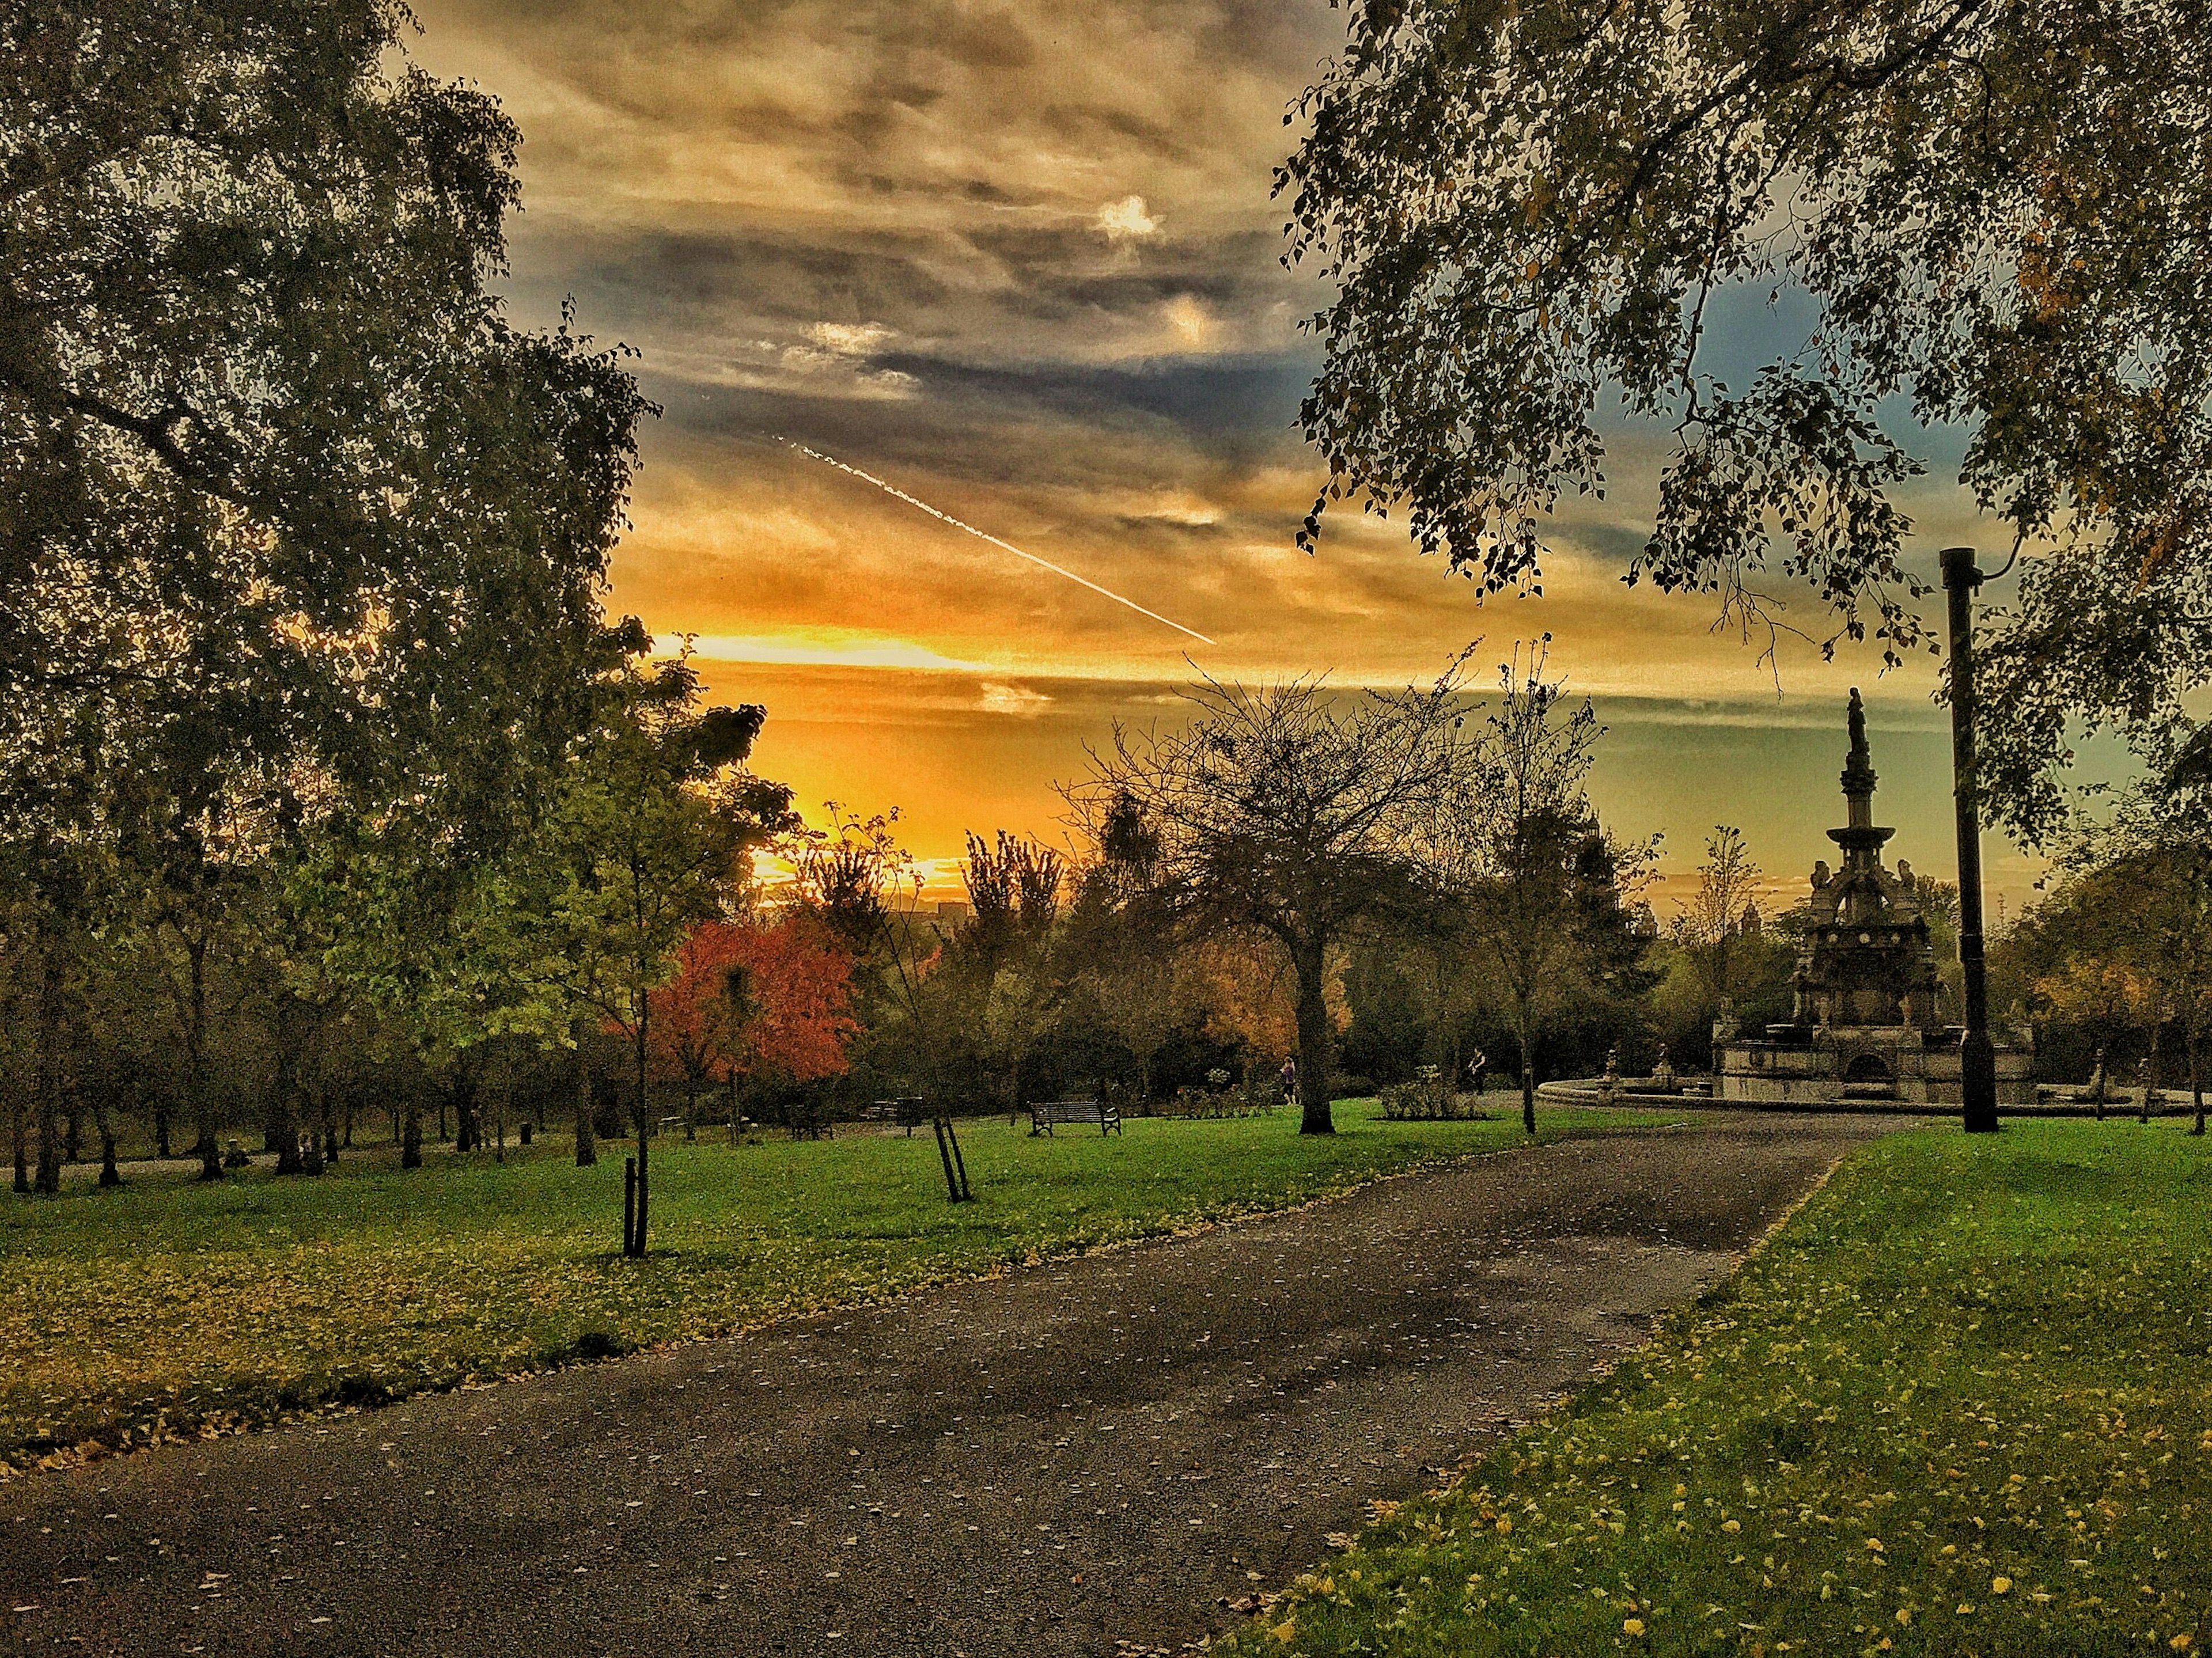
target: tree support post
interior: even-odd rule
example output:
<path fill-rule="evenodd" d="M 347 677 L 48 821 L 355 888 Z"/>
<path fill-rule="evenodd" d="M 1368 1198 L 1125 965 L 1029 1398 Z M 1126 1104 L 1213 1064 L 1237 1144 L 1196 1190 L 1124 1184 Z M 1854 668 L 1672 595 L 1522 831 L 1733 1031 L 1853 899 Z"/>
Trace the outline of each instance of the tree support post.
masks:
<path fill-rule="evenodd" d="M 637 1213 L 638 1177 L 637 1162 L 635 1157 L 625 1157 L 623 1182 L 624 1204 L 623 1212 L 623 1254 L 625 1259 L 635 1256 Z"/>
<path fill-rule="evenodd" d="M 1942 579 L 1948 595 L 1960 914 L 1959 954 L 1964 986 L 1966 1030 L 1960 1044 L 1963 1127 L 1967 1133 L 1998 1132 L 1994 1045 L 1989 1034 L 1975 738 L 1976 697 L 1973 672 L 1972 603 L 1974 591 L 1983 579 L 1971 547 L 1951 547 L 1940 552 Z"/>
<path fill-rule="evenodd" d="M 949 1114 L 945 1120 L 946 1136 L 952 1155 L 958 1187 L 958 1201 L 974 1201 L 964 1166 L 964 1162 L 957 1136 L 957 1129 Z"/>
<path fill-rule="evenodd" d="M 963 1160 L 960 1160 L 957 1139 L 948 1112 L 937 1112 L 932 1119 L 948 1187 L 949 1200 L 954 1203 L 972 1200 L 972 1192 L 969 1191 Z"/>

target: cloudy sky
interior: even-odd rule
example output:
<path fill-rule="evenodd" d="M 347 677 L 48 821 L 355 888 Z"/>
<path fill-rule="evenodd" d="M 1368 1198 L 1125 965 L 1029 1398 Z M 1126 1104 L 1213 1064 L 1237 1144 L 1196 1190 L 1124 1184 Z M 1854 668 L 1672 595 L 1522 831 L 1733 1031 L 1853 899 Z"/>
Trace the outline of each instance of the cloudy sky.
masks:
<path fill-rule="evenodd" d="M 1473 638 L 1498 661 L 1520 636 L 1551 632 L 1553 665 L 1598 699 L 1612 729 L 1597 793 L 1617 829 L 1666 835 L 1670 862 L 1691 864 L 1716 821 L 1741 823 L 1770 872 L 1800 878 L 1836 818 L 1844 688 L 1869 687 L 1887 820 L 1919 867 L 1948 870 L 1947 749 L 1922 667 L 1881 680 L 1871 656 L 1830 665 L 1785 640 L 1776 671 L 1694 599 L 1667 599 L 1618 580 L 1644 533 L 1656 452 L 1638 432 L 1618 435 L 1609 501 L 1560 520 L 1542 598 L 1489 602 L 1408 548 L 1396 525 L 1335 522 L 1316 556 L 1291 545 L 1320 472 L 1291 423 L 1313 356 L 1297 325 L 1326 299 L 1312 277 L 1285 270 L 1270 175 L 1294 137 L 1284 117 L 1342 28 L 1323 0 L 418 0 L 417 61 L 498 94 L 525 131 L 511 293 L 520 319 L 545 322 L 573 295 L 582 328 L 637 349 L 640 377 L 659 403 L 614 598 L 664 637 L 696 633 L 715 691 L 768 705 L 759 763 L 807 802 L 903 808 L 917 853 L 951 859 L 966 827 L 1057 833 L 1054 780 L 1075 775 L 1113 721 L 1173 718 L 1175 687 L 1198 668 L 1245 679 L 1325 671 L 1346 685 L 1427 678 Z M 800 451 L 832 457 L 1176 623 L 1185 633 L 963 531 Z M 1927 552 L 1972 530 L 1957 499 L 1933 487 L 1917 502 Z M 1999 884 L 2024 889 L 2027 867 L 1992 847 Z"/>

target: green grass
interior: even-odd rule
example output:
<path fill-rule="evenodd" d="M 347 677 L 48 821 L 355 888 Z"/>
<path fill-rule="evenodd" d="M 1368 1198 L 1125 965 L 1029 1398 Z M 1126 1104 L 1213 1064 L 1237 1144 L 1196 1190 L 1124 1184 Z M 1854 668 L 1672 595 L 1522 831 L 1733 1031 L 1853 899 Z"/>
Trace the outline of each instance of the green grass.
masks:
<path fill-rule="evenodd" d="M 53 1199 L 0 1200 L 0 1469 L 90 1448 L 222 1430 L 331 1404 L 367 1403 L 655 1344 L 714 1335 L 820 1307 L 877 1299 L 1010 1264 L 1297 1204 L 1430 1162 L 1521 1144 L 1518 1121 L 1400 1125 L 1372 1120 L 1369 1104 L 1343 1103 L 1333 1139 L 1301 1139 L 1293 1115 L 1229 1121 L 1133 1121 L 1120 1139 L 1073 1129 L 1038 1140 L 999 1120 L 963 1125 L 962 1137 L 976 1203 L 949 1206 L 932 1136 L 860 1135 L 814 1144 L 655 1145 L 651 1260 L 619 1260 L 622 1148 L 579 1170 L 562 1141 L 507 1159 L 441 1157 L 409 1175 L 382 1157 L 353 1160 L 319 1180 L 281 1180 L 258 1170 L 205 1187 L 168 1174 L 108 1193 L 76 1183 Z M 1544 1138 L 1655 1119 L 1545 1113 Z"/>
<path fill-rule="evenodd" d="M 1743 1654 L 1984 1654 L 2003 1658 L 2202 1650 L 2212 1620 L 2212 1332 L 2205 1267 L 2212 1261 L 2211 1151 L 2168 1125 L 2013 1124 L 1994 1140 L 1934 1127 L 1887 1139 L 1856 1157 L 1730 1282 L 1671 1319 L 1653 1346 L 1443 1491 L 1389 1511 L 1324 1572 L 1307 1576 L 1225 1649 L 1242 1655 Z"/>

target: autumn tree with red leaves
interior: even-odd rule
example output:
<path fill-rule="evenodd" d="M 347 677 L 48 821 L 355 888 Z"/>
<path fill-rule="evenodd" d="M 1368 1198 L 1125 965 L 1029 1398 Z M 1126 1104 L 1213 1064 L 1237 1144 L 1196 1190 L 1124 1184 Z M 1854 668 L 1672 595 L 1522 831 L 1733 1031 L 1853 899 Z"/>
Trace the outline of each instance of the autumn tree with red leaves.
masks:
<path fill-rule="evenodd" d="M 777 1076 L 804 1083 L 844 1073 L 846 1042 L 860 1027 L 851 1011 L 853 960 L 817 916 L 795 910 L 735 921 L 708 921 L 696 928 L 680 950 L 675 979 L 652 993 L 652 1060 L 657 1074 L 684 1088 L 687 1138 L 693 1133 L 698 1095 L 748 1076 Z"/>

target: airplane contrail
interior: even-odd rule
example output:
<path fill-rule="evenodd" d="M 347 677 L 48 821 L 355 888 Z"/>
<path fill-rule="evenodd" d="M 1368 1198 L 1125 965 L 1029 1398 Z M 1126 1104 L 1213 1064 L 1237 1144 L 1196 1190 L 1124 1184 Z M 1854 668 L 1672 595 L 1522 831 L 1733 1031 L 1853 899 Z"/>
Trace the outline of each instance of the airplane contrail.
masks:
<path fill-rule="evenodd" d="M 944 512 L 876 477 L 805 445 L 793 441 L 792 446 L 804 454 L 869 483 L 896 498 L 951 525 L 1009 553 L 1071 580 L 1089 590 L 1201 642 L 1214 646 L 1215 641 L 1052 562 L 1029 552 Z"/>

